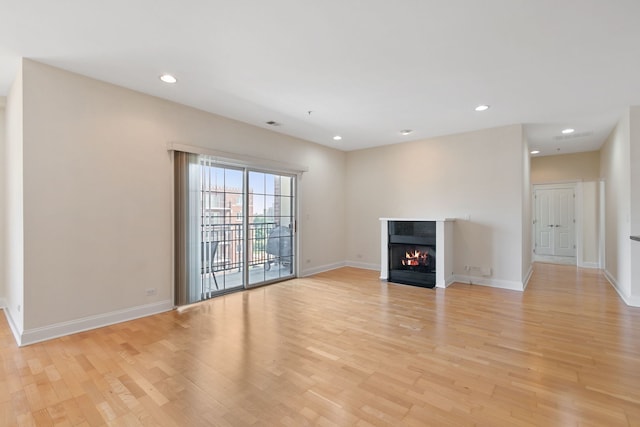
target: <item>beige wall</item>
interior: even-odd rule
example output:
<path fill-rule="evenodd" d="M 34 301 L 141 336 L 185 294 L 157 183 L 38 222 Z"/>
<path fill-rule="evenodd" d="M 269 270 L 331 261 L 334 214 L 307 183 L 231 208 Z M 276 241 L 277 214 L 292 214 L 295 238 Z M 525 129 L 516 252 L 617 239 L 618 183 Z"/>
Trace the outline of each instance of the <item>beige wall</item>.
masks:
<path fill-rule="evenodd" d="M 6 102 L 5 117 L 5 123 L 6 129 L 4 175 L 5 193 L 4 218 L 5 225 L 4 230 L 4 273 L 6 308 L 11 327 L 14 332 L 23 330 L 24 320 L 24 290 L 23 286 L 24 276 L 23 195 L 23 107 L 24 99 L 21 69 L 10 89 Z"/>
<path fill-rule="evenodd" d="M 628 109 L 601 149 L 601 174 L 605 184 L 605 269 L 607 275 L 614 281 L 620 292 L 628 298 L 631 294 L 630 269 L 630 228 L 629 224 L 630 208 L 630 116 Z"/>
<path fill-rule="evenodd" d="M 6 207 L 5 192 L 5 173 L 6 169 L 5 158 L 5 136 L 6 132 L 5 115 L 5 109 L 6 97 L 0 97 L 0 308 L 4 307 L 6 303 L 5 294 L 6 296 L 5 285 L 5 267 L 4 269 L 5 261 L 4 259 L 5 255 L 5 231 L 5 211 Z"/>
<path fill-rule="evenodd" d="M 599 198 L 599 181 L 589 181 L 582 183 L 582 251 L 581 258 L 579 262 L 581 266 L 592 267 L 600 267 L 600 243 Z"/>
<path fill-rule="evenodd" d="M 531 191 L 531 164 L 529 146 L 527 139 L 523 131 L 522 140 L 523 140 L 522 147 L 521 157 L 523 165 L 522 180 L 522 212 L 523 216 L 522 243 L 522 274 L 523 282 L 526 282 L 532 270 L 532 252 L 533 248 L 532 241 L 532 208 L 531 204 L 532 200 Z"/>
<path fill-rule="evenodd" d="M 25 330 L 171 300 L 172 281 L 172 165 L 167 143 L 177 142 L 250 156 L 308 166 L 299 183 L 302 273 L 342 265 L 345 258 L 345 220 L 344 209 L 345 153 L 231 120 L 30 61 L 24 61 L 24 250 Z M 145 288 L 158 287 L 157 296 L 146 297 Z"/>
<path fill-rule="evenodd" d="M 454 229 L 454 245 L 455 251 L 454 274 L 467 276 L 464 266 L 492 267 L 494 275 L 484 280 L 496 286 L 513 287 L 522 286 L 523 268 L 522 244 L 523 224 L 523 177 L 524 172 L 522 126 L 511 126 L 351 152 L 347 153 L 347 214 L 348 220 L 347 257 L 349 263 L 380 267 L 380 217 L 448 218 L 471 218 L 455 222 Z"/>
<path fill-rule="evenodd" d="M 640 236 L 640 107 L 630 107 L 630 185 L 629 189 L 630 205 L 630 216 L 629 233 L 636 236 Z M 630 250 L 629 260 L 630 262 L 630 283 L 631 303 L 640 307 L 640 242 L 632 241 L 626 235 Z"/>
<path fill-rule="evenodd" d="M 600 151 L 591 152 L 568 154 L 553 156 L 533 157 L 531 160 L 531 180 L 532 184 L 539 184 L 554 183 L 570 181 L 597 181 L 600 177 Z"/>

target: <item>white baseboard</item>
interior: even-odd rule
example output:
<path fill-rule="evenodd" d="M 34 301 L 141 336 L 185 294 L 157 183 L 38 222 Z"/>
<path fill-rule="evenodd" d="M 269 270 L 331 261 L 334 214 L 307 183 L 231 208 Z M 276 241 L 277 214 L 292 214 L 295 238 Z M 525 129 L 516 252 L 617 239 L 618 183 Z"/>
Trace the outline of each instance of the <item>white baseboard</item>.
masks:
<path fill-rule="evenodd" d="M 566 265 L 570 265 L 577 266 L 577 257 L 550 256 L 544 255 L 540 255 L 533 253 L 533 261 L 535 262 L 548 263 Z"/>
<path fill-rule="evenodd" d="M 608 270 L 604 269 L 603 272 L 605 276 L 605 277 L 616 290 L 618 291 L 618 285 L 616 280 L 611 274 Z"/>
<path fill-rule="evenodd" d="M 379 271 L 380 271 L 380 266 L 379 264 L 367 263 L 355 261 L 346 261 L 346 266 L 351 267 L 370 270 Z"/>
<path fill-rule="evenodd" d="M 452 284 L 456 282 L 456 277 L 455 275 L 451 275 L 444 279 L 444 284 L 436 283 L 436 288 L 446 288 L 450 286 Z"/>
<path fill-rule="evenodd" d="M 5 309 L 7 307 L 7 303 L 5 298 L 0 298 L 0 309 Z"/>
<path fill-rule="evenodd" d="M 527 273 L 523 281 L 523 290 L 525 290 L 532 275 L 533 271 L 533 265 L 530 265 Z"/>
<path fill-rule="evenodd" d="M 502 289 L 519 291 L 523 291 L 524 288 L 522 283 L 515 281 L 510 281 L 498 279 L 494 279 L 480 276 L 475 276 L 455 275 L 455 282 L 466 283 L 470 283 L 474 285 L 488 286 Z"/>
<path fill-rule="evenodd" d="M 611 273 L 604 269 L 604 273 L 605 277 L 616 291 L 622 300 L 629 306 L 640 307 L 640 297 L 636 297 L 628 295 L 621 290 L 616 280 Z"/>
<path fill-rule="evenodd" d="M 21 344 L 20 345 L 21 338 L 21 332 L 14 320 L 9 309 L 8 310 L 6 302 L 5 300 L 5 305 L 3 306 L 3 310 L 8 323 L 15 340 L 19 347 Z"/>
<path fill-rule="evenodd" d="M 55 338 L 106 326 L 172 310 L 175 306 L 171 301 L 167 300 L 158 302 L 88 317 L 37 328 L 25 330 L 17 340 L 20 347 Z"/>
<path fill-rule="evenodd" d="M 584 268 L 595 269 L 599 269 L 601 268 L 599 263 L 597 262 L 580 262 L 578 265 L 578 267 Z"/>
<path fill-rule="evenodd" d="M 339 262 L 337 263 L 329 264 L 322 266 L 306 269 L 301 271 L 301 277 L 305 277 L 320 273 L 329 271 L 346 266 L 346 262 Z"/>
<path fill-rule="evenodd" d="M 456 276 L 454 275 L 450 275 L 450 276 L 446 278 L 445 283 L 445 288 L 449 286 L 454 283 L 455 283 L 456 279 Z"/>

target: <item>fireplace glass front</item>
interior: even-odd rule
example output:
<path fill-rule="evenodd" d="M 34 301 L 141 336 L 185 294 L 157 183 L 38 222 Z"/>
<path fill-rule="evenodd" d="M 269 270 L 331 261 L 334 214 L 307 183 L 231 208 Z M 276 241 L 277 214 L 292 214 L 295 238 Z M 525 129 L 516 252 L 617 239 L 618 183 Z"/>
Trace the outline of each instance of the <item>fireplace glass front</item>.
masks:
<path fill-rule="evenodd" d="M 399 283 L 431 288 L 435 286 L 436 280 L 436 264 L 435 223 L 430 221 L 391 221 L 389 225 L 389 281 Z"/>

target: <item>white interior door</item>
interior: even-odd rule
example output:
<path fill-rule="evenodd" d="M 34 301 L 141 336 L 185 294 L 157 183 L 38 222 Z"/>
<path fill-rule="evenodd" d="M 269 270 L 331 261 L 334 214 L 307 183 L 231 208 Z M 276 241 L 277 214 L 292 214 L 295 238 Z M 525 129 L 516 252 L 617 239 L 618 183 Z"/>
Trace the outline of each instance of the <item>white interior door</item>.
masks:
<path fill-rule="evenodd" d="M 554 255 L 559 256 L 576 256 L 575 239 L 575 213 L 574 190 L 570 188 L 554 189 Z"/>
<path fill-rule="evenodd" d="M 535 189 L 535 208 L 536 216 L 535 220 L 536 240 L 535 254 L 539 255 L 560 256 L 569 256 L 574 257 L 576 253 L 575 242 L 575 192 L 573 188 L 552 188 L 548 189 Z"/>
<path fill-rule="evenodd" d="M 553 234 L 555 230 L 553 220 L 553 190 L 538 190 L 535 192 L 536 208 L 536 254 L 541 255 L 554 255 L 554 238 Z"/>

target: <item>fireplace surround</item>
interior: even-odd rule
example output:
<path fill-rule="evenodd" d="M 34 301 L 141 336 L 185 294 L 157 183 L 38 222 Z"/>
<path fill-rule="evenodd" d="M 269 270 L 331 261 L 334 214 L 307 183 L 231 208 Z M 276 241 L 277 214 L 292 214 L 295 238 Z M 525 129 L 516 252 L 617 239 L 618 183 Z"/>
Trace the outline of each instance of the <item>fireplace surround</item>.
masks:
<path fill-rule="evenodd" d="M 453 220 L 449 219 L 440 220 L 428 219 L 400 218 L 380 218 L 381 224 L 381 279 L 394 283 L 398 283 L 424 287 L 445 287 L 453 282 Z"/>

